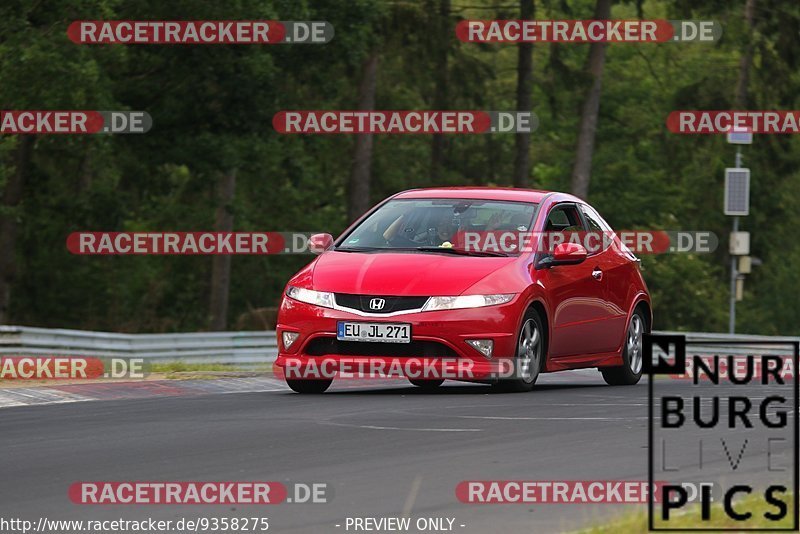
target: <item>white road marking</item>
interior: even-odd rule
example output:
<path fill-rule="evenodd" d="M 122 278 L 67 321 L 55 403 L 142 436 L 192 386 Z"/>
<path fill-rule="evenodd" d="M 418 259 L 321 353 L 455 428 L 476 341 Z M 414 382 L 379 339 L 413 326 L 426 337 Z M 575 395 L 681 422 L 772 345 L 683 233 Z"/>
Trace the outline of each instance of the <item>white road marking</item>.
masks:
<path fill-rule="evenodd" d="M 354 428 L 358 428 L 380 430 L 396 430 L 411 431 L 434 432 L 482 432 L 483 429 L 444 428 L 428 428 L 406 427 L 381 426 L 373 425 L 362 425 L 342 423 L 336 423 L 328 421 L 317 421 L 318 424 L 325 425 L 338 426 Z"/>
<path fill-rule="evenodd" d="M 602 420 L 616 420 L 628 421 L 633 419 L 646 420 L 648 417 L 534 417 L 522 416 L 518 417 L 514 416 L 483 416 L 457 415 L 452 417 L 471 419 L 507 420 Z"/>
<path fill-rule="evenodd" d="M 616 406 L 620 407 L 635 406 L 648 406 L 647 403 L 584 403 L 538 403 L 537 401 L 536 405 L 537 407 L 542 406 L 560 406 L 565 407 L 584 406 L 588 407 L 597 406 Z"/>
<path fill-rule="evenodd" d="M 414 504 L 421 485 L 422 476 L 418 474 L 414 479 L 409 493 L 406 499 L 403 509 L 402 513 L 402 517 L 409 517 Z"/>
<path fill-rule="evenodd" d="M 359 428 L 382 430 L 400 430 L 417 431 L 440 432 L 480 432 L 484 430 L 480 429 L 471 429 L 449 428 L 415 428 L 393 427 L 385 426 L 363 425 L 345 425 L 348 426 L 353 426 Z"/>

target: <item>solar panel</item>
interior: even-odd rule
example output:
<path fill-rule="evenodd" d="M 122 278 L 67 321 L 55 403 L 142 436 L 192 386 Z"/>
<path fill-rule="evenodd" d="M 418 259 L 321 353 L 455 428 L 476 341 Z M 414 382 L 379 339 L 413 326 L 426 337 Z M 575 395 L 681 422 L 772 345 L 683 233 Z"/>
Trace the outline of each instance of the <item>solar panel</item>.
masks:
<path fill-rule="evenodd" d="M 753 138 L 753 134 L 751 131 L 741 130 L 736 130 L 734 129 L 727 132 L 727 142 L 731 144 L 752 144 Z"/>
<path fill-rule="evenodd" d="M 749 214 L 750 169 L 738 168 L 727 168 L 725 172 L 725 190 L 724 211 L 725 215 L 744 216 Z"/>

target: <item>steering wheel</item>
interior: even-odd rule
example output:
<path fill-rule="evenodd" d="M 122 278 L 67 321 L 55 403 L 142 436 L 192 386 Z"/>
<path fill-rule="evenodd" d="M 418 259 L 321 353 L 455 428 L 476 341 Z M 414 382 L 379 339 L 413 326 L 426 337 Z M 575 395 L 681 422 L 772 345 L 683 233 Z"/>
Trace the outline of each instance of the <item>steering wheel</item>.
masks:
<path fill-rule="evenodd" d="M 428 245 L 433 246 L 437 246 L 436 240 L 437 240 L 438 235 L 437 234 L 437 229 L 435 228 L 428 228 L 427 233 L 427 239 Z"/>

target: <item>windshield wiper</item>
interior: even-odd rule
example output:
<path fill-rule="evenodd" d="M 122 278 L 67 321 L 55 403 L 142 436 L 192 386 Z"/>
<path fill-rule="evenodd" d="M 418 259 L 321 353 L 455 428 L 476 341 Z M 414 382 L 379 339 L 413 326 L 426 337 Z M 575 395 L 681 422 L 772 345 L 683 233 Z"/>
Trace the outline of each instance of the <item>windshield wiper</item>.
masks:
<path fill-rule="evenodd" d="M 332 250 L 342 252 L 351 252 L 355 253 L 362 252 L 384 252 L 388 253 L 397 252 L 437 252 L 446 253 L 464 256 L 493 257 L 508 257 L 508 254 L 497 251 L 469 251 L 462 249 L 448 247 L 426 246 L 420 247 L 337 247 Z"/>
<path fill-rule="evenodd" d="M 409 250 L 416 250 L 424 252 L 441 252 L 466 256 L 476 256 L 507 257 L 509 254 L 497 251 L 470 251 L 462 249 L 449 247 L 427 246 L 419 247 Z"/>
<path fill-rule="evenodd" d="M 340 252 L 365 252 L 384 251 L 388 251 L 392 249 L 384 247 L 337 247 L 332 249 L 332 250 Z"/>

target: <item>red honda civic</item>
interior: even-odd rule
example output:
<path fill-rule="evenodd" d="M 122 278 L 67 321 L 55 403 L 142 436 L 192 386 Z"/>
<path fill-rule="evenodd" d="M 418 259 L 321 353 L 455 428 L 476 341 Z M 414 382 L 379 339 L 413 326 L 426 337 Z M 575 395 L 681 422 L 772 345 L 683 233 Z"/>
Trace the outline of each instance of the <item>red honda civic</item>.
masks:
<path fill-rule="evenodd" d="M 490 383 L 500 390 L 530 391 L 540 373 L 582 368 L 597 368 L 609 385 L 635 385 L 642 375 L 642 338 L 652 325 L 650 297 L 635 255 L 616 236 L 596 210 L 577 197 L 564 193 L 503 188 L 462 187 L 408 190 L 386 199 L 361 217 L 336 240 L 327 233 L 310 237 L 309 248 L 320 255 L 288 281 L 280 306 L 277 328 L 280 352 L 273 368 L 295 392 L 324 393 L 335 377 L 403 376 L 420 387 L 435 388 L 448 379 Z"/>

